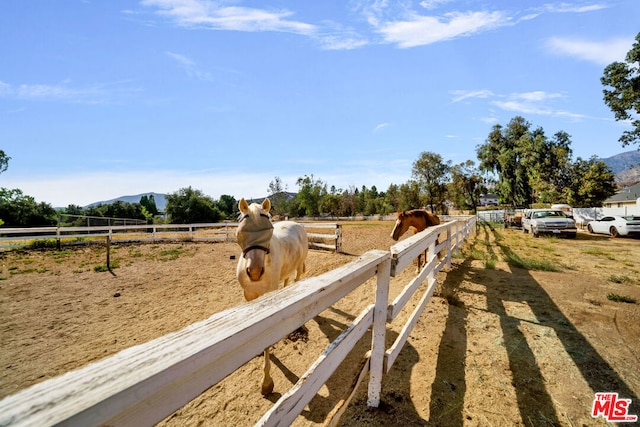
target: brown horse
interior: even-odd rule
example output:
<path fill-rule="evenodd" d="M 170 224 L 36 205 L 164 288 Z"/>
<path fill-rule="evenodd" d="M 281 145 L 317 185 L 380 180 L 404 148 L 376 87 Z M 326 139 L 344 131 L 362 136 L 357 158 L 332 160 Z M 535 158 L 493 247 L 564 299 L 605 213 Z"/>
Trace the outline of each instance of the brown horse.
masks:
<path fill-rule="evenodd" d="M 392 239 L 396 241 L 411 227 L 414 227 L 415 233 L 420 232 L 431 226 L 440 225 L 440 220 L 438 216 L 422 209 L 415 209 L 397 213 L 397 219 L 391 234 Z M 420 269 L 422 265 L 422 254 L 417 258 L 418 265 L 418 269 Z M 426 263 L 426 251 L 424 255 Z M 436 246 L 438 243 L 436 240 Z"/>

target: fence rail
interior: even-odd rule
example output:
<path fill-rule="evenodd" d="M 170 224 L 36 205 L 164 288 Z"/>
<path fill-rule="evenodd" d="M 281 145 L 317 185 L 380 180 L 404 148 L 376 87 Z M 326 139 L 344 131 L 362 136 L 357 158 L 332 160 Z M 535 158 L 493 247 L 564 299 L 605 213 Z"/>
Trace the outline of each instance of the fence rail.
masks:
<path fill-rule="evenodd" d="M 289 425 L 302 411 L 368 329 L 373 326 L 372 346 L 366 357 L 355 387 L 369 372 L 368 405 L 374 407 L 379 405 L 383 377 L 390 369 L 436 287 L 435 275 L 445 265 L 450 264 L 451 256 L 473 231 L 477 220 L 476 216 L 452 221 L 426 230 L 402 241 L 386 251 L 372 250 L 348 264 L 316 277 L 309 278 L 254 300 L 220 312 L 203 321 L 190 325 L 182 330 L 125 350 L 80 369 L 32 386 L 0 401 L 0 425 L 149 425 L 160 421 L 227 376 L 268 347 L 311 319 L 372 278 L 376 278 L 376 302 L 364 309 L 357 317 L 308 369 L 291 389 L 282 396 L 256 425 L 263 426 Z M 427 280 L 427 288 L 393 345 L 387 350 L 385 341 L 388 324 L 418 289 L 423 280 Z M 417 254 L 427 250 L 427 262 L 390 305 L 388 300 L 390 279 L 412 263 Z M 333 421 L 338 419 L 350 401 L 351 396 L 332 412 Z"/>
<path fill-rule="evenodd" d="M 156 242 L 178 240 L 219 242 L 236 241 L 237 222 L 225 222 L 221 223 L 129 225 L 111 226 L 61 227 L 0 228 L 0 249 L 23 247 L 28 245 L 35 241 L 55 239 L 58 245 L 68 242 L 92 240 L 98 240 L 103 241 L 106 236 L 113 242 Z M 301 223 L 308 231 L 310 247 L 340 252 L 342 244 L 342 233 L 340 224 L 332 223 Z M 325 230 L 332 230 L 328 234 Z"/>

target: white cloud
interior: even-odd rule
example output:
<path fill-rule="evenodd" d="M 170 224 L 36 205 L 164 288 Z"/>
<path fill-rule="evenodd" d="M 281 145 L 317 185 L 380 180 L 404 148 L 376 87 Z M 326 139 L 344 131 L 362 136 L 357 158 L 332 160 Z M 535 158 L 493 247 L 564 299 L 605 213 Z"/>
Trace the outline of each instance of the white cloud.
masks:
<path fill-rule="evenodd" d="M 552 37 L 545 42 L 545 47 L 553 54 L 573 57 L 605 66 L 615 61 L 624 61 L 626 54 L 631 48 L 634 42 L 633 37 L 625 38 L 617 38 L 601 41 L 591 41 L 587 40 L 556 37 Z"/>
<path fill-rule="evenodd" d="M 419 3 L 419 4 L 422 8 L 429 9 L 434 9 L 439 7 L 452 1 L 453 0 L 424 0 Z"/>
<path fill-rule="evenodd" d="M 103 83 L 97 83 L 87 87 L 73 87 L 67 82 L 52 85 L 46 84 L 22 84 L 17 86 L 13 86 L 4 82 L 0 82 L 0 97 L 10 97 L 25 100 L 53 100 L 84 104 L 101 104 L 115 102 L 117 97 L 141 91 L 141 89 L 128 85 L 128 82 Z"/>
<path fill-rule="evenodd" d="M 484 90 L 467 91 L 469 90 L 455 90 L 450 92 L 455 96 L 452 101 L 454 103 L 459 102 L 466 99 L 473 98 L 488 98 L 493 96 L 493 93 L 489 90 L 482 89 Z"/>
<path fill-rule="evenodd" d="M 385 123 L 378 124 L 373 130 L 373 133 L 375 133 L 386 127 L 387 127 L 391 124 L 385 122 Z"/>
<path fill-rule="evenodd" d="M 566 94 L 554 92 L 537 91 L 519 92 L 504 95 L 496 94 L 489 90 L 484 89 L 482 90 L 455 90 L 450 92 L 454 97 L 451 102 L 458 102 L 462 100 L 474 98 L 479 99 L 488 99 L 489 104 L 506 111 L 513 112 L 520 114 L 540 115 L 562 117 L 567 117 L 573 119 L 583 119 L 587 116 L 578 113 L 574 113 L 558 109 L 554 104 L 561 99 L 566 98 Z M 495 114 L 492 112 L 490 117 L 481 118 L 480 120 L 490 124 L 498 121 Z"/>
<path fill-rule="evenodd" d="M 397 44 L 399 47 L 406 48 L 431 44 L 466 36 L 496 28 L 511 23 L 510 19 L 500 12 L 455 12 L 446 14 L 442 17 L 424 16 L 412 14 L 408 20 L 383 23 L 377 29 L 383 35 L 385 42 Z"/>
<path fill-rule="evenodd" d="M 595 11 L 604 9 L 609 7 L 608 5 L 595 3 L 593 4 L 580 6 L 569 3 L 560 3 L 558 4 L 549 4 L 545 5 L 545 10 L 549 12 L 568 13 L 583 13 Z"/>
<path fill-rule="evenodd" d="M 189 76 L 196 79 L 206 81 L 212 80 L 212 74 L 208 72 L 200 70 L 196 63 L 187 57 L 183 55 L 168 51 L 165 53 L 171 58 L 180 64 L 187 74 Z"/>
<path fill-rule="evenodd" d="M 203 0 L 143 0 L 142 5 L 159 8 L 157 14 L 169 17 L 181 26 L 192 27 L 201 27 L 218 30 L 228 30 L 254 32 L 261 31 L 268 31 L 287 32 L 305 35 L 314 35 L 318 28 L 314 25 L 289 19 L 294 13 L 287 10 L 270 11 L 262 9 L 232 6 L 220 6 L 218 2 Z"/>

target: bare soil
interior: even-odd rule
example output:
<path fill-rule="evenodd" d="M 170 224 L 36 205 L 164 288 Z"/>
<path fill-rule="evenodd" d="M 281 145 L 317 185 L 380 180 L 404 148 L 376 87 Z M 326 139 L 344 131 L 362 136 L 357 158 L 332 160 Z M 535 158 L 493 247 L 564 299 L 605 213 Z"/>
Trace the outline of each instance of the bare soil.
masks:
<path fill-rule="evenodd" d="M 358 391 L 341 420 L 343 426 L 543 426 L 591 426 L 607 424 L 589 415 L 595 392 L 613 391 L 633 400 L 629 413 L 640 415 L 640 304 L 611 301 L 606 295 L 614 294 L 640 300 L 640 239 L 616 239 L 579 233 L 577 239 L 534 238 L 517 230 L 480 226 L 460 257 L 438 275 L 439 286 L 389 375 L 384 380 L 381 406 L 373 409 L 366 407 L 366 383 Z M 113 273 L 95 270 L 106 263 L 105 246 L 66 248 L 62 250 L 0 252 L 0 398 L 39 382 L 184 327 L 244 301 L 235 274 L 237 243 L 184 243 L 112 245 Z M 159 424 L 170 426 L 252 426 L 291 387 L 329 343 L 374 299 L 373 281 L 307 323 L 308 335 L 286 338 L 273 347 L 272 356 L 275 391 L 268 399 L 260 395 L 262 360 L 260 355 Z M 343 224 L 343 254 L 312 250 L 308 256 L 307 278 L 346 264 L 370 249 L 389 249 L 391 222 L 359 222 Z M 368 335 L 293 424 L 301 426 L 323 425 L 329 413 L 347 393 L 371 340 Z M 416 271 L 411 266 L 392 282 L 394 296 Z M 401 326 L 392 323 L 388 339 L 396 338 Z M 538 265 L 515 266 L 522 261 L 537 260 Z"/>

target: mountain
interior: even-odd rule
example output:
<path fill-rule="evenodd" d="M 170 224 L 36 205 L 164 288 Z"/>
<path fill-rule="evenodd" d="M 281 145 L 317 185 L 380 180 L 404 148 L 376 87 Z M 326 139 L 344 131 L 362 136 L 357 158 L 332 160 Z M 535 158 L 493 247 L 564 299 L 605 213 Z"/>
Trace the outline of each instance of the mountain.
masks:
<path fill-rule="evenodd" d="M 633 168 L 640 168 L 640 151 L 635 150 L 622 153 L 607 158 L 599 159 L 606 163 L 610 167 L 614 174 L 626 171 Z"/>
<path fill-rule="evenodd" d="M 148 193 L 143 193 L 135 195 L 122 196 L 114 199 L 103 201 L 95 202 L 83 207 L 85 208 L 94 206 L 102 204 L 110 204 L 119 201 L 127 203 L 139 203 L 143 195 L 149 196 L 153 195 L 154 200 L 159 211 L 164 212 L 167 204 L 165 194 L 150 192 Z"/>
<path fill-rule="evenodd" d="M 622 153 L 606 158 L 601 159 L 612 171 L 615 175 L 616 183 L 623 185 L 631 185 L 640 182 L 640 150 L 631 151 Z"/>

